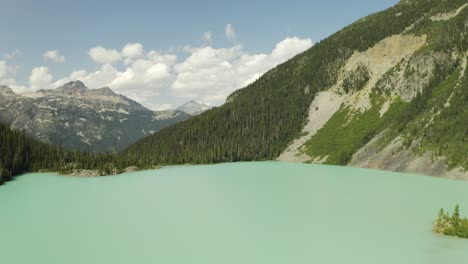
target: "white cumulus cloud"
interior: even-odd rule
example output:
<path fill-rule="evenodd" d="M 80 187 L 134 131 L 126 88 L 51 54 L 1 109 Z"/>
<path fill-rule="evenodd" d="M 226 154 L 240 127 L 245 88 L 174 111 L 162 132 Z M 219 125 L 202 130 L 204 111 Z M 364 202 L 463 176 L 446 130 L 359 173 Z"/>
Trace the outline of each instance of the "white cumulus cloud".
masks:
<path fill-rule="evenodd" d="M 128 65 L 123 70 L 119 70 L 111 64 L 103 64 L 100 69 L 94 72 L 88 73 L 84 70 L 73 72 L 70 76 L 57 81 L 54 86 L 60 86 L 67 82 L 78 79 L 84 82 L 88 87 L 92 88 L 109 87 L 117 92 L 125 95 L 135 100 L 148 106 L 152 106 L 150 100 L 159 95 L 162 89 L 167 88 L 170 84 L 173 77 L 171 71 L 171 66 L 176 59 L 171 55 L 160 55 L 155 52 L 151 52 L 146 55 L 146 58 L 135 60 Z"/>
<path fill-rule="evenodd" d="M 90 49 L 88 53 L 92 60 L 100 64 L 113 64 L 122 59 L 122 55 L 117 50 L 111 49 L 106 49 L 102 46 L 98 46 L 91 49 Z"/>
<path fill-rule="evenodd" d="M 44 66 L 33 68 L 29 79 L 29 87 L 19 86 L 11 76 L 12 71 L 5 61 L 0 61 L 0 82 L 8 84 L 17 91 L 28 91 L 54 88 L 73 80 L 81 80 L 90 88 L 109 87 L 115 91 L 133 99 L 152 109 L 159 110 L 174 106 L 188 100 L 195 100 L 211 105 L 221 105 L 229 94 L 252 83 L 268 70 L 302 52 L 311 47 L 314 43 L 309 39 L 303 39 L 295 37 L 287 38 L 278 43 L 270 52 L 252 54 L 248 52 L 238 43 L 230 47 L 218 48 L 212 46 L 212 34 L 208 32 L 203 35 L 204 44 L 199 47 L 185 46 L 177 51 L 164 51 L 146 50 L 141 43 L 130 43 L 122 47 L 121 51 L 98 46 L 89 50 L 88 54 L 93 61 L 101 64 L 98 70 L 89 71 L 85 69 L 75 70 L 64 78 L 54 79 L 48 68 Z M 236 35 L 233 26 L 229 24 L 226 27 L 226 36 L 235 42 Z M 46 57 L 52 60 L 61 56 L 59 52 L 51 51 Z M 180 56 L 171 52 L 188 53 Z"/>
<path fill-rule="evenodd" d="M 210 47 L 206 47 L 194 49 L 189 57 L 184 61 L 176 65 L 175 69 L 177 76 L 171 87 L 176 96 L 187 98 L 192 98 L 215 105 L 223 103 L 227 96 L 234 91 L 244 87 L 257 79 L 268 70 L 300 53 L 314 45 L 310 39 L 300 39 L 295 37 L 293 38 L 287 38 L 276 45 L 275 49 L 270 54 L 250 54 L 244 51 L 241 46 L 237 46 L 227 49 L 217 49 Z"/>
<path fill-rule="evenodd" d="M 14 76 L 18 70 L 19 66 L 16 66 L 10 65 L 5 61 L 0 61 L 0 85 L 4 85 L 8 86 L 14 90 L 16 92 L 22 92 L 27 90 L 27 87 L 18 85 Z"/>
<path fill-rule="evenodd" d="M 160 111 L 171 110 L 177 108 L 172 104 L 157 104 L 147 103 L 146 106 L 147 107 L 150 109 L 152 109 L 154 111 Z"/>
<path fill-rule="evenodd" d="M 48 67 L 41 66 L 39 67 L 33 68 L 30 76 L 29 79 L 30 86 L 32 90 L 42 89 L 46 89 L 51 88 L 53 77 L 49 72 L 49 71 Z"/>
<path fill-rule="evenodd" d="M 186 100 L 193 99 L 213 105 L 218 105 L 224 102 L 227 96 L 234 91 L 251 83 L 257 79 L 268 70 L 311 47 L 314 43 L 309 39 L 302 39 L 295 37 L 285 39 L 277 44 L 270 53 L 260 54 L 248 54 L 240 44 L 227 48 L 215 48 L 209 45 L 196 48 L 186 46 L 184 50 L 190 54 L 184 59 L 178 62 L 178 57 L 173 54 L 166 54 L 156 51 L 145 52 L 142 44 L 128 44 L 122 50 L 122 57 L 133 58 L 124 62 L 124 69 L 120 70 L 111 64 L 114 60 L 105 62 L 98 71 L 88 73 L 84 70 L 74 72 L 68 77 L 58 81 L 54 84 L 58 86 L 69 81 L 79 79 L 92 88 L 97 88 L 107 86 L 153 109 L 164 109 L 170 101 L 157 104 L 153 101 L 164 91 L 174 97 Z M 100 50 L 108 50 L 100 46 Z"/>
<path fill-rule="evenodd" d="M 122 53 L 123 56 L 126 57 L 134 59 L 143 57 L 144 54 L 143 45 L 139 43 L 129 43 L 123 48 Z"/>
<path fill-rule="evenodd" d="M 0 78 L 5 77 L 8 75 L 15 75 L 19 68 L 19 66 L 17 65 L 9 65 L 7 61 L 0 61 Z"/>
<path fill-rule="evenodd" d="M 309 39 L 302 39 L 295 37 L 291 38 L 287 38 L 276 45 L 276 46 L 272 53 L 272 57 L 277 60 L 281 62 L 285 60 L 286 57 L 288 59 L 306 50 L 312 46 L 313 44 L 311 40 Z"/>
<path fill-rule="evenodd" d="M 63 55 L 62 56 L 58 50 L 48 50 L 50 51 L 46 51 L 43 55 L 43 57 L 45 60 L 49 60 L 54 62 L 61 63 L 65 62 L 65 58 Z"/>

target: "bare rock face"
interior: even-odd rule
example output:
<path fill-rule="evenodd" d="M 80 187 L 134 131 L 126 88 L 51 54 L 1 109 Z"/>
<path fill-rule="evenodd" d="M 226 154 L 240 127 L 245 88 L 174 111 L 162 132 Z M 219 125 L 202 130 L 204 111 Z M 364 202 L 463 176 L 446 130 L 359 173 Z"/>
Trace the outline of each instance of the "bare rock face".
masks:
<path fill-rule="evenodd" d="M 68 83 L 67 83 L 62 86 L 58 88 L 54 91 L 55 93 L 60 94 L 67 96 L 83 96 L 87 90 L 87 88 L 82 81 L 73 81 Z"/>
<path fill-rule="evenodd" d="M 151 134 L 163 128 L 191 117 L 187 113 L 175 110 L 167 111 L 151 111 L 140 104 L 122 95 L 117 94 L 107 87 L 96 89 L 89 89 L 80 81 L 74 81 L 52 90 L 40 90 L 34 93 L 22 94 L 16 94 L 9 88 L 5 86 L 0 86 L 0 122 L 9 124 L 12 129 L 25 131 L 30 135 L 42 141 L 56 144 L 60 144 L 66 148 L 99 151 L 118 152 L 143 137 Z"/>

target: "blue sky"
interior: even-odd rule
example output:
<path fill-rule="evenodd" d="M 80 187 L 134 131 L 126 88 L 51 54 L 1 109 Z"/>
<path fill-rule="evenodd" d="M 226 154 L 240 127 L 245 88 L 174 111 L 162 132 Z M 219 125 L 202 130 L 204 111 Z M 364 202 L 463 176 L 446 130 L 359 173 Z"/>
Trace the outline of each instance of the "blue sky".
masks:
<path fill-rule="evenodd" d="M 149 1 L 135 0 L 131 1 L 49 0 L 40 1 L 26 0 L 0 0 L 0 33 L 3 40 L 0 44 L 0 59 L 7 68 L 1 80 L 11 86 L 18 86 L 17 91 L 25 91 L 43 86 L 50 88 L 69 78 L 73 71 L 86 71 L 73 76 L 87 77 L 89 84 L 115 86 L 111 88 L 140 101 L 153 108 L 174 106 L 191 98 L 213 104 L 221 104 L 226 94 L 246 83 L 276 64 L 335 32 L 341 28 L 368 14 L 385 9 L 397 3 L 397 0 L 338 0 L 316 1 L 311 0 L 267 1 L 179 1 Z M 99 46 L 105 48 L 105 56 L 112 56 L 112 49 L 122 54 L 120 60 L 97 60 L 89 55 L 90 50 Z M 238 78 L 244 79 L 228 88 L 221 87 L 237 74 L 247 71 L 241 63 L 259 63 L 256 67 Z M 138 57 L 127 58 L 122 53 L 124 46 L 130 43 L 141 45 L 131 47 L 141 51 Z M 153 57 L 153 64 L 133 65 L 136 60 L 148 60 L 147 55 L 153 50 L 161 56 L 170 55 L 177 58 Z M 102 74 L 107 70 L 119 78 L 118 82 L 112 78 L 96 80 L 97 75 L 87 76 L 98 71 Z M 137 70 L 145 71 L 145 77 L 140 76 L 138 80 L 128 77 L 129 73 L 138 75 Z M 215 80 L 209 76 L 225 75 L 223 80 Z M 146 78 L 148 74 L 148 68 L 153 66 L 149 82 Z M 291 52 L 278 51 L 278 43 L 282 43 L 281 48 Z M 57 50 L 46 58 L 43 53 Z M 195 88 L 188 87 L 191 80 Z M 203 75 L 196 76 L 196 72 L 203 72 Z M 34 67 L 36 75 L 31 79 Z M 275 50 L 282 55 L 274 56 Z M 203 76 L 208 76 L 205 85 Z M 228 75 L 223 69 L 232 71 Z M 185 79 L 179 79 L 181 73 Z"/>

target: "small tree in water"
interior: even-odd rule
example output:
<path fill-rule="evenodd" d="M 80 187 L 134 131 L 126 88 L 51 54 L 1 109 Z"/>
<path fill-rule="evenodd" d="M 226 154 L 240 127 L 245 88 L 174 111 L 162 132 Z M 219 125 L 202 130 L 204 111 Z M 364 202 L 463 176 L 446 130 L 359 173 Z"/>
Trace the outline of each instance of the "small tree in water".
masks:
<path fill-rule="evenodd" d="M 452 223 L 455 227 L 459 225 L 460 221 L 460 217 L 459 206 L 458 203 L 455 207 L 452 217 Z"/>
<path fill-rule="evenodd" d="M 445 215 L 444 210 L 442 207 L 439 211 L 438 220 L 441 221 L 444 217 L 444 213 Z"/>
<path fill-rule="evenodd" d="M 438 218 L 434 226 L 434 231 L 441 234 L 452 236 L 457 236 L 461 238 L 468 238 L 468 219 L 462 218 L 460 215 L 460 210 L 459 205 L 456 205 L 452 215 L 446 212 L 442 209 L 439 210 Z"/>

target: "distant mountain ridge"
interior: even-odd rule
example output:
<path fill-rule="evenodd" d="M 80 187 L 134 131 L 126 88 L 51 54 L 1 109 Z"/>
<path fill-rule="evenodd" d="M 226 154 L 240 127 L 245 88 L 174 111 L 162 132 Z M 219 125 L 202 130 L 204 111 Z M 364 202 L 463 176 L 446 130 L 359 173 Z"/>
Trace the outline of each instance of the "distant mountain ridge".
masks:
<path fill-rule="evenodd" d="M 25 131 L 28 135 L 48 143 L 59 144 L 66 148 L 75 149 L 116 152 L 121 150 L 143 137 L 151 134 L 163 128 L 191 117 L 186 113 L 178 110 L 152 111 L 138 103 L 122 95 L 117 94 L 107 87 L 96 89 L 90 89 L 80 81 L 73 81 L 51 90 L 40 90 L 32 93 L 16 94 L 8 87 L 0 86 L 0 121 L 9 125 L 12 129 Z"/>

